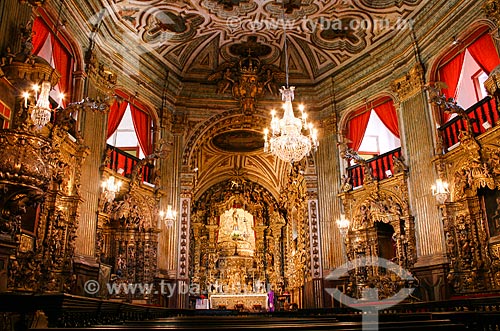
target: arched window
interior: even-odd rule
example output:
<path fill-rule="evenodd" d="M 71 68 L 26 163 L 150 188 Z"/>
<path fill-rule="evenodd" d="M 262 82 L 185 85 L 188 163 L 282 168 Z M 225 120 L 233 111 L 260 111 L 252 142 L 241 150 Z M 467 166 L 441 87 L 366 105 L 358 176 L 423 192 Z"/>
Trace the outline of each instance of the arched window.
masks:
<path fill-rule="evenodd" d="M 33 46 L 32 53 L 44 59 L 61 74 L 59 81 L 50 94 L 54 100 L 58 100 L 60 93 L 64 93 L 67 97 L 71 96 L 73 64 L 74 61 L 69 43 L 59 31 L 51 24 L 40 16 L 38 16 L 33 23 L 33 36 L 32 40 Z M 63 99 L 63 101 L 63 107 L 65 104 Z"/>
<path fill-rule="evenodd" d="M 385 97 L 376 100 L 353 112 L 352 118 L 348 121 L 347 128 L 347 137 L 351 142 L 350 147 L 357 151 L 359 155 L 364 155 L 368 158 L 385 153 L 400 147 L 400 136 L 396 110 L 393 103 L 392 99 Z"/>
<path fill-rule="evenodd" d="M 455 99 L 462 108 L 467 109 L 483 99 L 487 96 L 483 85 L 489 74 L 496 66 L 500 64 L 500 59 L 492 38 L 485 28 L 481 28 L 466 39 L 462 41 L 454 40 L 454 49 L 443 57 L 439 63 L 438 67 L 436 80 L 443 82 L 448 86 L 442 90 L 446 97 Z M 445 123 L 453 117 L 449 114 L 442 113 L 441 123 Z"/>
<path fill-rule="evenodd" d="M 153 152 L 153 144 L 152 140 L 153 122 L 146 106 L 130 97 L 125 93 L 121 91 L 116 91 L 117 98 L 111 107 L 110 113 L 108 117 L 107 143 L 112 146 L 119 148 L 140 159 L 141 159 Z"/>
<path fill-rule="evenodd" d="M 394 157 L 400 158 L 401 154 L 401 149 L 400 134 L 396 109 L 391 98 L 387 97 L 380 97 L 351 113 L 351 116 L 346 125 L 346 137 L 350 141 L 349 145 L 354 150 L 362 157 L 367 160 L 367 165 L 374 178 L 381 180 L 392 176 L 394 168 Z M 362 186 L 365 178 L 365 170 L 352 159 L 351 163 L 347 170 L 349 180 L 354 188 Z"/>

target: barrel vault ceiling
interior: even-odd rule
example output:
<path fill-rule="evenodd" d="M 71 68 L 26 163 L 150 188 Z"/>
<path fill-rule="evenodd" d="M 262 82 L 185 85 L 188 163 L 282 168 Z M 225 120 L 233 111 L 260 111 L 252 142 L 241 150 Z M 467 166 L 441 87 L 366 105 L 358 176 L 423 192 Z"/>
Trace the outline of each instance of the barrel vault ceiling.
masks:
<path fill-rule="evenodd" d="M 250 48 L 265 63 L 283 67 L 283 17 L 286 23 L 290 68 L 290 73 L 303 83 L 315 83 L 332 73 L 335 69 L 379 44 L 400 25 L 410 19 L 423 0 L 282 0 L 261 1 L 251 0 L 184 0 L 180 1 L 160 0 L 93 0 L 94 10 L 105 9 L 107 17 L 119 27 L 112 31 L 121 33 L 124 43 L 129 45 L 138 44 L 151 55 L 161 60 L 172 71 L 176 73 L 184 80 L 205 80 L 218 66 L 241 56 Z M 97 11 L 89 21 L 95 21 L 103 16 Z"/>

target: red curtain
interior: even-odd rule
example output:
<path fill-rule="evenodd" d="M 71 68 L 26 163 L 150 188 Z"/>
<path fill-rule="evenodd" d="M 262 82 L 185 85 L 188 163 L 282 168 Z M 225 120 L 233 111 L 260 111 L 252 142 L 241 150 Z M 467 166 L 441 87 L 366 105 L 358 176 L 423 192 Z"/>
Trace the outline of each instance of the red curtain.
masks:
<path fill-rule="evenodd" d="M 45 23 L 44 23 L 39 17 L 34 20 L 32 28 L 33 33 L 32 37 L 32 41 L 33 47 L 32 54 L 37 55 L 40 51 L 44 44 L 50 32 L 49 29 Z"/>
<path fill-rule="evenodd" d="M 151 132 L 151 120 L 149 115 L 131 104 L 130 106 L 134 127 L 138 138 L 139 144 L 146 157 L 152 153 Z"/>
<path fill-rule="evenodd" d="M 447 98 L 455 98 L 459 80 L 465 56 L 465 52 L 462 52 L 459 54 L 444 66 L 439 69 L 440 81 L 447 83 L 447 88 L 443 88 L 443 92 Z M 444 124 L 451 118 L 451 114 L 442 113 Z"/>
<path fill-rule="evenodd" d="M 384 124 L 392 134 L 399 138 L 400 134 L 398 124 L 398 120 L 396 110 L 392 101 L 391 100 L 380 105 L 374 108 L 374 110 Z"/>
<path fill-rule="evenodd" d="M 70 76 L 72 71 L 70 66 L 71 64 L 71 58 L 67 51 L 62 45 L 55 37 L 51 35 L 51 40 L 52 42 L 54 63 L 56 70 L 62 75 L 58 83 L 60 91 L 68 96 L 70 93 L 70 89 L 69 91 L 71 85 L 69 81 Z"/>
<path fill-rule="evenodd" d="M 485 73 L 489 75 L 494 68 L 500 64 L 500 60 L 496 48 L 493 43 L 491 36 L 487 32 L 467 48 L 473 58 L 478 64 Z"/>
<path fill-rule="evenodd" d="M 350 120 L 348 126 L 348 139 L 351 140 L 351 148 L 356 151 L 358 151 L 363 139 L 367 126 L 370 117 L 371 111 L 367 111 L 362 114 L 355 117 Z"/>
<path fill-rule="evenodd" d="M 107 139 L 113 135 L 113 134 L 117 129 L 123 117 L 127 107 L 128 104 L 129 103 L 120 99 L 116 99 L 112 105 L 111 104 L 110 111 L 108 117 Z"/>
<path fill-rule="evenodd" d="M 447 98 L 455 98 L 456 91 L 464 61 L 465 54 L 466 53 L 462 52 L 459 54 L 439 70 L 440 80 L 447 84 L 447 88 L 444 88 L 443 91 Z"/>

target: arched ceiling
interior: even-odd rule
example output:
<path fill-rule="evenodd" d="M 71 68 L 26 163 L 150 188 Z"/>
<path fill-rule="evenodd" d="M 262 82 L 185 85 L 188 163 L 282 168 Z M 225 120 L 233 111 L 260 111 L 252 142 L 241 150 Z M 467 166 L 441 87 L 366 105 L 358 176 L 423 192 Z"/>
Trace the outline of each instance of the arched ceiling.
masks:
<path fill-rule="evenodd" d="M 114 22 L 119 24 L 126 39 L 133 43 L 139 43 L 184 80 L 204 80 L 221 64 L 235 60 L 247 49 L 249 43 L 258 43 L 261 60 L 267 64 L 272 64 L 282 67 L 283 31 L 283 11 L 285 16 L 289 51 L 290 73 L 297 82 L 313 83 L 325 77 L 353 58 L 380 44 L 383 39 L 398 29 L 408 28 L 408 23 L 417 7 L 424 1 L 420 0 L 284 0 L 284 4 L 280 1 L 234 0 L 185 0 L 181 1 L 159 0 L 98 0 L 109 12 Z"/>
<path fill-rule="evenodd" d="M 187 141 L 183 156 L 183 165 L 190 169 L 196 169 L 196 183 L 194 192 L 195 198 L 214 185 L 223 181 L 230 181 L 240 185 L 242 182 L 251 181 L 264 187 L 278 200 L 281 182 L 285 177 L 289 165 L 281 161 L 268 153 L 263 153 L 263 137 L 262 132 L 266 119 L 258 116 L 247 117 L 237 113 L 225 113 L 219 115 L 192 131 Z"/>
<path fill-rule="evenodd" d="M 182 97 L 189 99 L 194 95 L 202 102 L 214 100 L 214 91 L 224 102 L 231 91 L 220 85 L 221 76 L 230 64 L 241 71 L 249 68 L 242 59 L 258 58 L 260 69 L 257 79 L 266 80 L 262 73 L 270 70 L 281 77 L 275 81 L 283 82 L 282 74 L 285 70 L 283 17 L 285 21 L 290 78 L 294 84 L 313 85 L 332 74 L 338 69 L 378 47 L 384 47 L 384 42 L 400 30 L 408 29 L 416 12 L 426 2 L 422 0 L 285 0 L 281 1 L 233 0 L 89 0 L 93 12 L 88 22 L 96 28 L 95 38 L 101 48 L 105 49 L 112 59 L 128 59 L 128 64 L 119 68 L 132 76 L 134 66 L 152 68 L 150 75 L 144 73 L 141 78 L 159 82 L 165 79 L 165 71 L 175 73 L 180 83 L 184 83 Z M 245 109 L 240 96 L 239 102 L 244 111 L 234 109 L 223 113 L 214 106 L 197 108 L 204 114 L 194 114 L 189 105 L 182 104 L 182 111 L 188 113 L 193 124 L 186 137 L 182 159 L 184 172 L 197 169 L 194 194 L 198 196 L 217 183 L 241 176 L 264 187 L 276 198 L 290 166 L 263 152 L 262 129 L 268 126 L 269 119 L 262 109 Z M 79 7 L 81 13 L 88 11 L 83 0 L 70 0 Z M 277 92 L 264 89 L 263 94 L 269 93 L 278 100 Z M 191 91 L 185 86 L 202 86 L 201 90 Z M 206 89 L 207 83 L 215 88 Z M 206 93 L 211 94 L 211 98 L 205 98 Z"/>

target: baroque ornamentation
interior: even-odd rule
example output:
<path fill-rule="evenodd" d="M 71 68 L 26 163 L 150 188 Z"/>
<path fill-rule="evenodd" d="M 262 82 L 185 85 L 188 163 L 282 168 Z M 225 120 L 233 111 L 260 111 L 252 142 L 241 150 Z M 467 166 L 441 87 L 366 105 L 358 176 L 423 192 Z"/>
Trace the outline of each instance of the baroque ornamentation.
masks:
<path fill-rule="evenodd" d="M 276 67 L 271 65 L 262 65 L 260 60 L 256 57 L 251 56 L 252 50 L 248 49 L 249 54 L 247 57 L 243 57 L 238 61 L 226 63 L 217 68 L 216 72 L 208 77 L 208 81 L 217 81 L 217 93 L 222 94 L 227 92 L 231 92 L 234 98 L 239 101 L 242 111 L 245 115 L 250 115 L 255 113 L 256 98 L 266 93 L 273 95 L 277 95 L 277 84 L 284 81 L 284 73 Z"/>
<path fill-rule="evenodd" d="M 482 7 L 484 13 L 486 17 L 491 19 L 495 22 L 497 26 L 500 26 L 500 6 L 496 0 L 485 0 Z"/>
<path fill-rule="evenodd" d="M 339 194 L 344 207 L 346 218 L 351 220 L 345 241 L 347 256 L 350 261 L 363 256 L 376 256 L 389 259 L 407 269 L 411 269 L 416 261 L 416 242 L 414 222 L 409 210 L 409 198 L 405 172 L 401 172 L 381 182 L 375 181 L 355 191 L 346 192 Z M 359 284 L 383 284 L 384 291 L 381 295 L 390 296 L 399 290 L 399 285 L 394 287 L 388 286 L 390 279 L 396 284 L 396 279 L 392 279 L 393 275 L 378 274 L 377 270 L 368 270 L 362 269 L 350 274 L 350 285 L 351 295 L 360 296 L 362 289 Z"/>
<path fill-rule="evenodd" d="M 404 76 L 395 80 L 391 85 L 393 91 L 398 94 L 399 101 L 402 102 L 421 92 L 424 87 L 424 73 L 422 65 L 417 64 Z"/>
<path fill-rule="evenodd" d="M 259 38 L 265 38 L 274 49 L 267 63 L 278 66 L 277 50 L 281 48 L 279 27 L 282 23 L 283 8 L 296 54 L 308 54 L 307 64 L 296 70 L 294 74 L 298 77 L 318 80 L 329 75 L 334 68 L 348 61 L 354 56 L 360 54 L 368 47 L 378 44 L 395 29 L 410 28 L 412 10 L 420 4 L 420 0 L 399 2 L 384 1 L 378 2 L 359 1 L 343 2 L 286 1 L 282 3 L 269 2 L 260 5 L 256 1 L 216 0 L 207 0 L 195 2 L 169 2 L 154 10 L 153 1 L 139 1 L 131 5 L 127 2 L 113 0 L 111 5 L 118 18 L 129 28 L 116 38 L 127 45 L 138 40 L 155 49 L 157 54 L 175 67 L 174 71 L 181 72 L 192 78 L 200 78 L 200 69 L 205 72 L 214 71 L 219 64 L 219 55 L 228 61 L 228 52 L 223 50 L 237 43 L 242 31 L 250 31 Z M 372 22 L 362 28 L 349 28 L 356 25 L 352 22 Z M 303 35 L 309 35 L 312 37 L 304 40 Z"/>
<path fill-rule="evenodd" d="M 341 158 L 347 161 L 348 165 L 352 159 L 356 164 L 361 166 L 363 170 L 364 182 L 366 184 L 372 183 L 375 179 L 373 175 L 373 170 L 371 166 L 369 166 L 368 162 L 364 159 L 354 150 L 348 146 L 346 137 L 342 137 L 341 141 L 337 143 L 340 153 Z M 352 187 L 352 185 L 349 189 L 350 182 L 350 178 L 344 176 L 342 180 L 341 191 L 349 191 Z"/>
<path fill-rule="evenodd" d="M 468 198 L 466 199 L 449 205 L 446 210 L 447 214 L 444 220 L 444 229 L 448 256 L 450 260 L 450 267 L 447 278 L 452 286 L 455 293 L 459 293 L 476 292 L 492 287 L 488 274 L 490 257 L 486 247 L 488 247 L 486 233 L 483 222 L 476 221 L 481 219 L 481 212 L 479 202 L 477 198 Z"/>
<path fill-rule="evenodd" d="M 459 138 L 461 143 L 461 147 L 467 157 L 457 164 L 455 166 L 453 184 L 453 196 L 455 201 L 466 196 L 470 196 L 475 195 L 478 189 L 483 187 L 487 187 L 490 189 L 494 189 L 496 185 L 494 177 L 492 175 L 490 166 L 487 162 L 483 162 L 482 149 L 480 145 L 470 132 L 465 131 L 461 131 Z"/>

